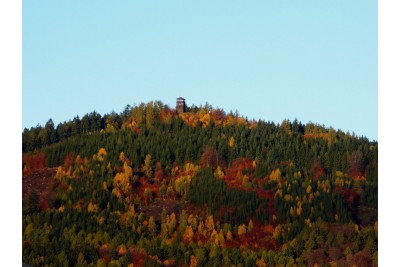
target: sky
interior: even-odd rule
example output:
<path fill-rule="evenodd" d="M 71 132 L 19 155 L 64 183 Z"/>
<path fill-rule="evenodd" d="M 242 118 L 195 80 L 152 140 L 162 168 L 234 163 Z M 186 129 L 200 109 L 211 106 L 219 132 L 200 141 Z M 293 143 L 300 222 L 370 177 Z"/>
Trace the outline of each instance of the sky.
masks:
<path fill-rule="evenodd" d="M 127 104 L 132 105 L 158 99 L 174 108 L 177 96 L 185 97 L 188 105 L 199 105 L 207 102 L 228 112 L 238 110 L 240 114 L 251 119 L 261 119 L 278 123 L 285 119 L 313 122 L 378 141 L 378 38 L 377 1 L 353 0 L 322 1 L 318 0 L 296 1 L 143 1 L 116 1 L 86 0 L 56 1 L 52 0 L 32 1 L 23 0 L 22 16 L 22 127 L 29 128 L 38 124 L 44 125 L 50 117 L 57 124 L 85 114 L 94 110 L 100 113 L 121 112 Z"/>

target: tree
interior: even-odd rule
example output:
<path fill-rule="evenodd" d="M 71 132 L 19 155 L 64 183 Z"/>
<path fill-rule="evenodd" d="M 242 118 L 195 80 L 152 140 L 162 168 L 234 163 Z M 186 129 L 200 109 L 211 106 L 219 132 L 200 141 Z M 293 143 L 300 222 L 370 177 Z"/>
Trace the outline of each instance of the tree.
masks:
<path fill-rule="evenodd" d="M 270 178 L 270 180 L 274 181 L 278 181 L 281 177 L 281 173 L 279 168 L 276 168 L 278 169 L 272 171 L 269 178 Z"/>
<path fill-rule="evenodd" d="M 213 221 L 213 216 L 211 215 L 209 216 L 207 216 L 206 222 L 206 226 L 209 231 L 213 231 L 215 227 L 214 220 Z"/>
<path fill-rule="evenodd" d="M 155 235 L 157 231 L 157 227 L 155 223 L 154 217 L 152 215 L 149 219 L 148 225 L 148 229 L 150 234 L 152 237 L 155 236 Z"/>
<path fill-rule="evenodd" d="M 145 163 L 145 174 L 148 178 L 152 177 L 152 173 L 151 160 L 151 155 L 147 154 L 145 160 L 144 165 Z"/>
<path fill-rule="evenodd" d="M 87 262 L 86 262 L 84 257 L 81 251 L 78 256 L 77 262 L 77 266 L 83 266 L 81 267 L 87 266 Z"/>
<path fill-rule="evenodd" d="M 250 218 L 250 220 L 248 224 L 248 232 L 250 233 L 253 229 L 254 227 L 253 222 Z"/>
<path fill-rule="evenodd" d="M 233 239 L 231 231 L 229 230 L 226 234 L 226 240 L 228 241 L 232 241 Z"/>
<path fill-rule="evenodd" d="M 244 224 L 240 224 L 242 225 L 239 225 L 238 229 L 238 233 L 239 237 L 240 237 L 246 234 L 246 226 Z"/>
<path fill-rule="evenodd" d="M 169 231 L 171 235 L 174 231 L 176 226 L 176 217 L 175 213 L 172 213 L 170 216 L 169 227 Z"/>
<path fill-rule="evenodd" d="M 198 265 L 198 263 L 196 257 L 193 255 L 191 255 L 190 262 L 190 267 L 197 267 Z"/>
<path fill-rule="evenodd" d="M 201 156 L 200 160 L 200 164 L 202 168 L 212 168 L 212 170 L 215 170 L 217 168 L 218 164 L 218 157 L 216 152 L 212 147 L 208 146 L 207 146 Z"/>
<path fill-rule="evenodd" d="M 152 101 L 148 103 L 146 109 L 146 128 L 148 129 L 152 129 L 153 127 L 155 114 L 154 110 L 153 103 Z"/>
<path fill-rule="evenodd" d="M 152 202 L 153 200 L 153 195 L 152 191 L 148 188 L 147 187 L 144 191 L 144 196 L 146 200 L 146 203 Z"/>
<path fill-rule="evenodd" d="M 186 228 L 182 238 L 183 238 L 183 241 L 188 244 L 189 243 L 192 241 L 194 234 L 193 230 L 191 226 L 186 226 Z"/>

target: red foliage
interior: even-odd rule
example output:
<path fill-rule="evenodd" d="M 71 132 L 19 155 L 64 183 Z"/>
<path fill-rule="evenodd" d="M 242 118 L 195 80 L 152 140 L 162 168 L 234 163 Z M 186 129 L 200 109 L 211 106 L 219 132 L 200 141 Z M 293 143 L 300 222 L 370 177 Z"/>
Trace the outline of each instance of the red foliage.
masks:
<path fill-rule="evenodd" d="M 23 164 L 24 170 L 24 174 L 28 174 L 32 172 L 37 170 L 41 170 L 45 168 L 46 166 L 46 160 L 45 156 L 43 152 L 40 152 L 36 154 L 27 155 L 23 156 L 22 162 Z"/>
<path fill-rule="evenodd" d="M 352 189 L 346 187 L 344 188 L 343 189 L 343 196 L 347 204 L 351 210 L 355 210 L 359 204 L 360 200 L 360 196 Z"/>
<path fill-rule="evenodd" d="M 160 184 L 158 183 L 151 184 L 148 179 L 144 176 L 141 176 L 138 181 L 140 185 L 139 187 L 135 189 L 135 194 L 139 195 L 143 204 L 147 204 L 149 200 L 145 197 L 144 196 L 144 192 L 147 188 L 148 189 L 152 192 L 153 196 L 156 196 L 158 193 L 158 189 L 159 191 Z M 132 198 L 133 200 L 133 196 L 131 196 Z"/>
<path fill-rule="evenodd" d="M 155 176 L 154 174 L 155 179 L 159 181 L 163 180 L 163 179 L 165 176 L 164 172 L 162 168 L 159 169 L 158 168 L 155 172 Z"/>
<path fill-rule="evenodd" d="M 133 262 L 133 266 L 144 266 L 144 263 L 147 257 L 147 253 L 142 249 L 139 250 L 137 249 L 133 246 L 131 246 L 129 250 L 129 251 L 131 254 L 133 259 L 132 264 Z"/>
<path fill-rule="evenodd" d="M 240 237 L 235 233 L 233 233 L 234 237 L 233 241 L 226 241 L 226 247 L 230 248 L 247 247 L 253 249 L 258 249 L 263 248 L 269 250 L 276 250 L 277 246 L 276 242 L 272 237 L 274 230 L 272 225 L 262 225 L 259 221 L 254 221 L 254 227 L 252 231 L 245 234 Z"/>
<path fill-rule="evenodd" d="M 103 244 L 99 249 L 98 254 L 100 259 L 104 259 L 107 264 L 110 262 L 111 258 L 111 253 L 110 249 L 109 244 Z"/>
<path fill-rule="evenodd" d="M 350 156 L 349 161 L 349 168 L 348 173 L 349 171 L 349 176 L 353 177 L 357 177 L 361 176 L 364 170 L 364 166 L 363 153 L 359 151 L 353 151 Z"/>
<path fill-rule="evenodd" d="M 354 264 L 357 266 L 364 267 L 372 266 L 372 261 L 371 257 L 368 252 L 364 250 L 365 251 L 360 251 L 355 254 L 353 260 L 354 258 Z"/>
<path fill-rule="evenodd" d="M 248 158 L 238 158 L 233 161 L 231 167 L 226 170 L 226 176 L 227 180 L 236 180 L 236 176 L 239 174 L 243 174 L 243 171 L 250 171 L 254 170 L 253 164 L 253 160 L 252 160 Z"/>
<path fill-rule="evenodd" d="M 68 167 L 74 166 L 75 162 L 75 156 L 74 152 L 72 152 L 70 153 L 64 157 L 64 169 L 67 170 L 70 168 Z"/>
<path fill-rule="evenodd" d="M 224 205 L 222 205 L 219 210 L 218 213 L 218 215 L 225 216 L 225 214 L 227 214 L 231 216 L 235 211 L 235 208 L 233 207 L 228 207 Z"/>
<path fill-rule="evenodd" d="M 133 127 L 132 129 L 132 133 L 133 132 L 138 135 L 140 134 L 140 129 L 137 127 Z"/>
<path fill-rule="evenodd" d="M 325 176 L 326 174 L 325 170 L 319 162 L 313 164 L 310 171 L 314 178 L 314 179 L 318 180 L 321 176 Z"/>
<path fill-rule="evenodd" d="M 224 111 L 220 109 L 216 109 L 212 111 L 211 115 L 215 122 L 220 122 L 226 118 L 226 115 Z"/>
<path fill-rule="evenodd" d="M 302 136 L 303 140 L 308 140 L 312 138 L 313 138 L 313 134 L 309 133 L 308 133 L 306 134 L 305 134 Z"/>

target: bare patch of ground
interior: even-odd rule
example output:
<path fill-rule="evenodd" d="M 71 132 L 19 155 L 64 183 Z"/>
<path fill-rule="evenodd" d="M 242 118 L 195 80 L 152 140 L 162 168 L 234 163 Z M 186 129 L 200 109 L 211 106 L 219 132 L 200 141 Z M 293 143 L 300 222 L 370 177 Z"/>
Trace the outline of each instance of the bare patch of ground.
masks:
<path fill-rule="evenodd" d="M 156 199 L 154 202 L 147 206 L 143 206 L 140 210 L 141 213 L 142 211 L 145 215 L 149 216 L 153 216 L 155 220 L 161 220 L 161 215 L 164 208 L 166 209 L 166 213 L 169 214 L 174 213 L 178 216 L 186 204 L 184 202 L 175 200 L 168 199 L 162 200 L 164 199 Z"/>
<path fill-rule="evenodd" d="M 22 177 L 22 198 L 23 204 L 27 203 L 30 195 L 34 192 L 40 195 L 46 191 L 47 191 L 48 187 L 52 180 L 56 172 L 57 168 L 43 168 L 45 169 L 36 170 L 31 173 L 32 174 L 24 175 Z"/>

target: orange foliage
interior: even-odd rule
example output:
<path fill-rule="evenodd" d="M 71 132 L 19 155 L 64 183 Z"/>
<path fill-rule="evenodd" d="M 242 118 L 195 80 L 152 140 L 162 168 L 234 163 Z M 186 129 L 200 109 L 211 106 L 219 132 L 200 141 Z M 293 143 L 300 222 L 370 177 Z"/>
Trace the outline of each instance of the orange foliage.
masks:
<path fill-rule="evenodd" d="M 127 253 L 127 249 L 125 245 L 123 244 L 119 246 L 117 250 L 119 256 L 122 256 L 126 254 Z"/>
<path fill-rule="evenodd" d="M 179 115 L 186 124 L 194 127 L 200 122 L 202 127 L 204 128 L 208 126 L 212 118 L 216 125 L 233 126 L 244 125 L 250 127 L 254 127 L 258 124 L 252 122 L 252 125 L 243 118 L 241 117 L 237 117 L 230 115 L 226 116 L 225 112 L 220 109 L 215 109 L 210 113 L 205 109 L 201 109 L 195 113 L 191 113 L 187 112 Z"/>
<path fill-rule="evenodd" d="M 195 257 L 195 256 L 192 255 L 190 259 L 190 267 L 197 267 L 198 265 L 198 263 Z"/>
<path fill-rule="evenodd" d="M 211 114 L 212 117 L 216 125 L 221 125 L 225 119 L 226 117 L 226 116 L 225 112 L 221 109 L 214 109 Z"/>
<path fill-rule="evenodd" d="M 191 226 L 187 226 L 184 234 L 182 238 L 185 243 L 188 244 L 192 241 L 194 234 L 193 230 Z"/>

